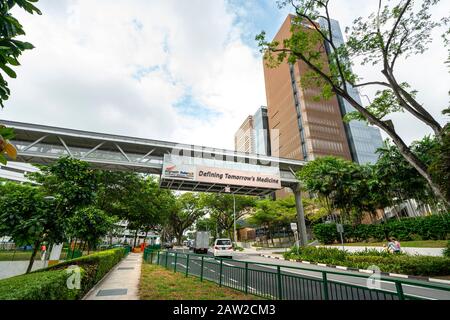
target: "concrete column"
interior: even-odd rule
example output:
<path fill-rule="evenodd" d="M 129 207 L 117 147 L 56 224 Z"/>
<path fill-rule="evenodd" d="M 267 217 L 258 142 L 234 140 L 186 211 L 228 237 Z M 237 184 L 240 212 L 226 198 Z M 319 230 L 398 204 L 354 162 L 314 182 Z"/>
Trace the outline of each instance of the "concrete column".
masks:
<path fill-rule="evenodd" d="M 305 220 L 304 211 L 302 202 L 301 197 L 301 191 L 300 186 L 301 185 L 297 184 L 295 186 L 291 187 L 295 197 L 297 214 L 297 220 L 299 231 L 299 236 L 300 246 L 306 246 L 307 244 L 307 236 Z"/>

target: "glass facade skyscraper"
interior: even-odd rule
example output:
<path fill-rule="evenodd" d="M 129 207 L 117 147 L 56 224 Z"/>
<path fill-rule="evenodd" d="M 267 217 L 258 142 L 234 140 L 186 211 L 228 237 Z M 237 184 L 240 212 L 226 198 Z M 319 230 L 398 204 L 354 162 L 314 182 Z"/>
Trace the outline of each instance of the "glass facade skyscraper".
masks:
<path fill-rule="evenodd" d="M 378 128 L 370 126 L 366 123 L 362 121 L 357 121 L 355 120 L 345 124 L 345 128 L 350 149 L 351 154 L 354 161 L 360 164 L 370 163 L 374 163 L 378 160 L 378 156 L 375 151 L 382 146 L 383 142 L 380 131 Z M 333 40 L 337 47 L 344 44 L 344 38 L 338 21 L 332 19 L 331 26 Z M 340 97 L 337 98 L 340 106 L 341 112 L 343 116 L 346 114 L 355 110 L 349 103 Z M 363 105 L 358 90 L 349 85 L 348 86 L 348 90 L 352 98 L 360 104 Z M 319 23 L 323 29 L 328 29 L 325 19 L 320 18 Z M 332 50 L 329 46 L 328 51 Z"/>
<path fill-rule="evenodd" d="M 255 144 L 255 153 L 263 155 L 271 155 L 269 128 L 267 113 L 267 107 L 261 106 L 254 115 L 253 118 Z"/>

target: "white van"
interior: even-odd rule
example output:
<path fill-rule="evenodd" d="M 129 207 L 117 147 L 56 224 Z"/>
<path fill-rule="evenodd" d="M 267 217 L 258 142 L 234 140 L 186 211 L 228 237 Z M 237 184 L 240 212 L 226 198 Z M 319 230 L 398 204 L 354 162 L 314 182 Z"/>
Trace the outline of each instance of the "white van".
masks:
<path fill-rule="evenodd" d="M 232 258 L 233 256 L 233 248 L 231 239 L 227 238 L 222 238 L 220 239 L 216 239 L 213 248 L 213 252 L 215 257 L 227 257 Z"/>

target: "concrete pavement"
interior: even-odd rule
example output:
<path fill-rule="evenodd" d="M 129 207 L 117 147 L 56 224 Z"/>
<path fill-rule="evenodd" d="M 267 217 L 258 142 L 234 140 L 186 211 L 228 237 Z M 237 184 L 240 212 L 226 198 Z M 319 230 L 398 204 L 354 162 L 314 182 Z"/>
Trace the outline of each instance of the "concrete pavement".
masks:
<path fill-rule="evenodd" d="M 0 261 L 0 279 L 8 278 L 11 277 L 19 275 L 25 274 L 26 271 L 29 263 L 29 261 Z M 46 262 L 39 260 L 35 260 L 33 264 L 32 271 L 33 271 L 46 267 L 47 262 Z"/>
<path fill-rule="evenodd" d="M 138 253 L 131 253 L 116 266 L 82 299 L 85 300 L 139 300 L 139 283 L 141 274 L 142 254 Z"/>

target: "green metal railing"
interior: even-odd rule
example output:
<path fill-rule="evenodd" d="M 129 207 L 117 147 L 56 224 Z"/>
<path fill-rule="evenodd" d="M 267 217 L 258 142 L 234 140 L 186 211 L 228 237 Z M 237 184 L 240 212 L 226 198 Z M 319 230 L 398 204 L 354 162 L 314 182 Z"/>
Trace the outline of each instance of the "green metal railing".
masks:
<path fill-rule="evenodd" d="M 160 265 L 174 272 L 179 272 L 185 275 L 198 277 L 201 281 L 206 280 L 250 294 L 269 299 L 298 300 L 406 300 L 429 299 L 450 299 L 450 285 L 405 279 L 395 279 L 391 277 L 377 276 L 379 287 L 368 287 L 367 281 L 372 279 L 371 275 L 364 274 L 298 267 L 216 258 L 203 255 L 184 253 L 172 251 L 164 251 L 147 249 L 144 253 L 144 260 L 148 263 Z M 417 289 L 427 292 L 428 296 L 417 295 Z M 429 297 L 431 289 L 435 297 Z M 415 289 L 416 293 L 411 293 L 411 289 Z"/>

